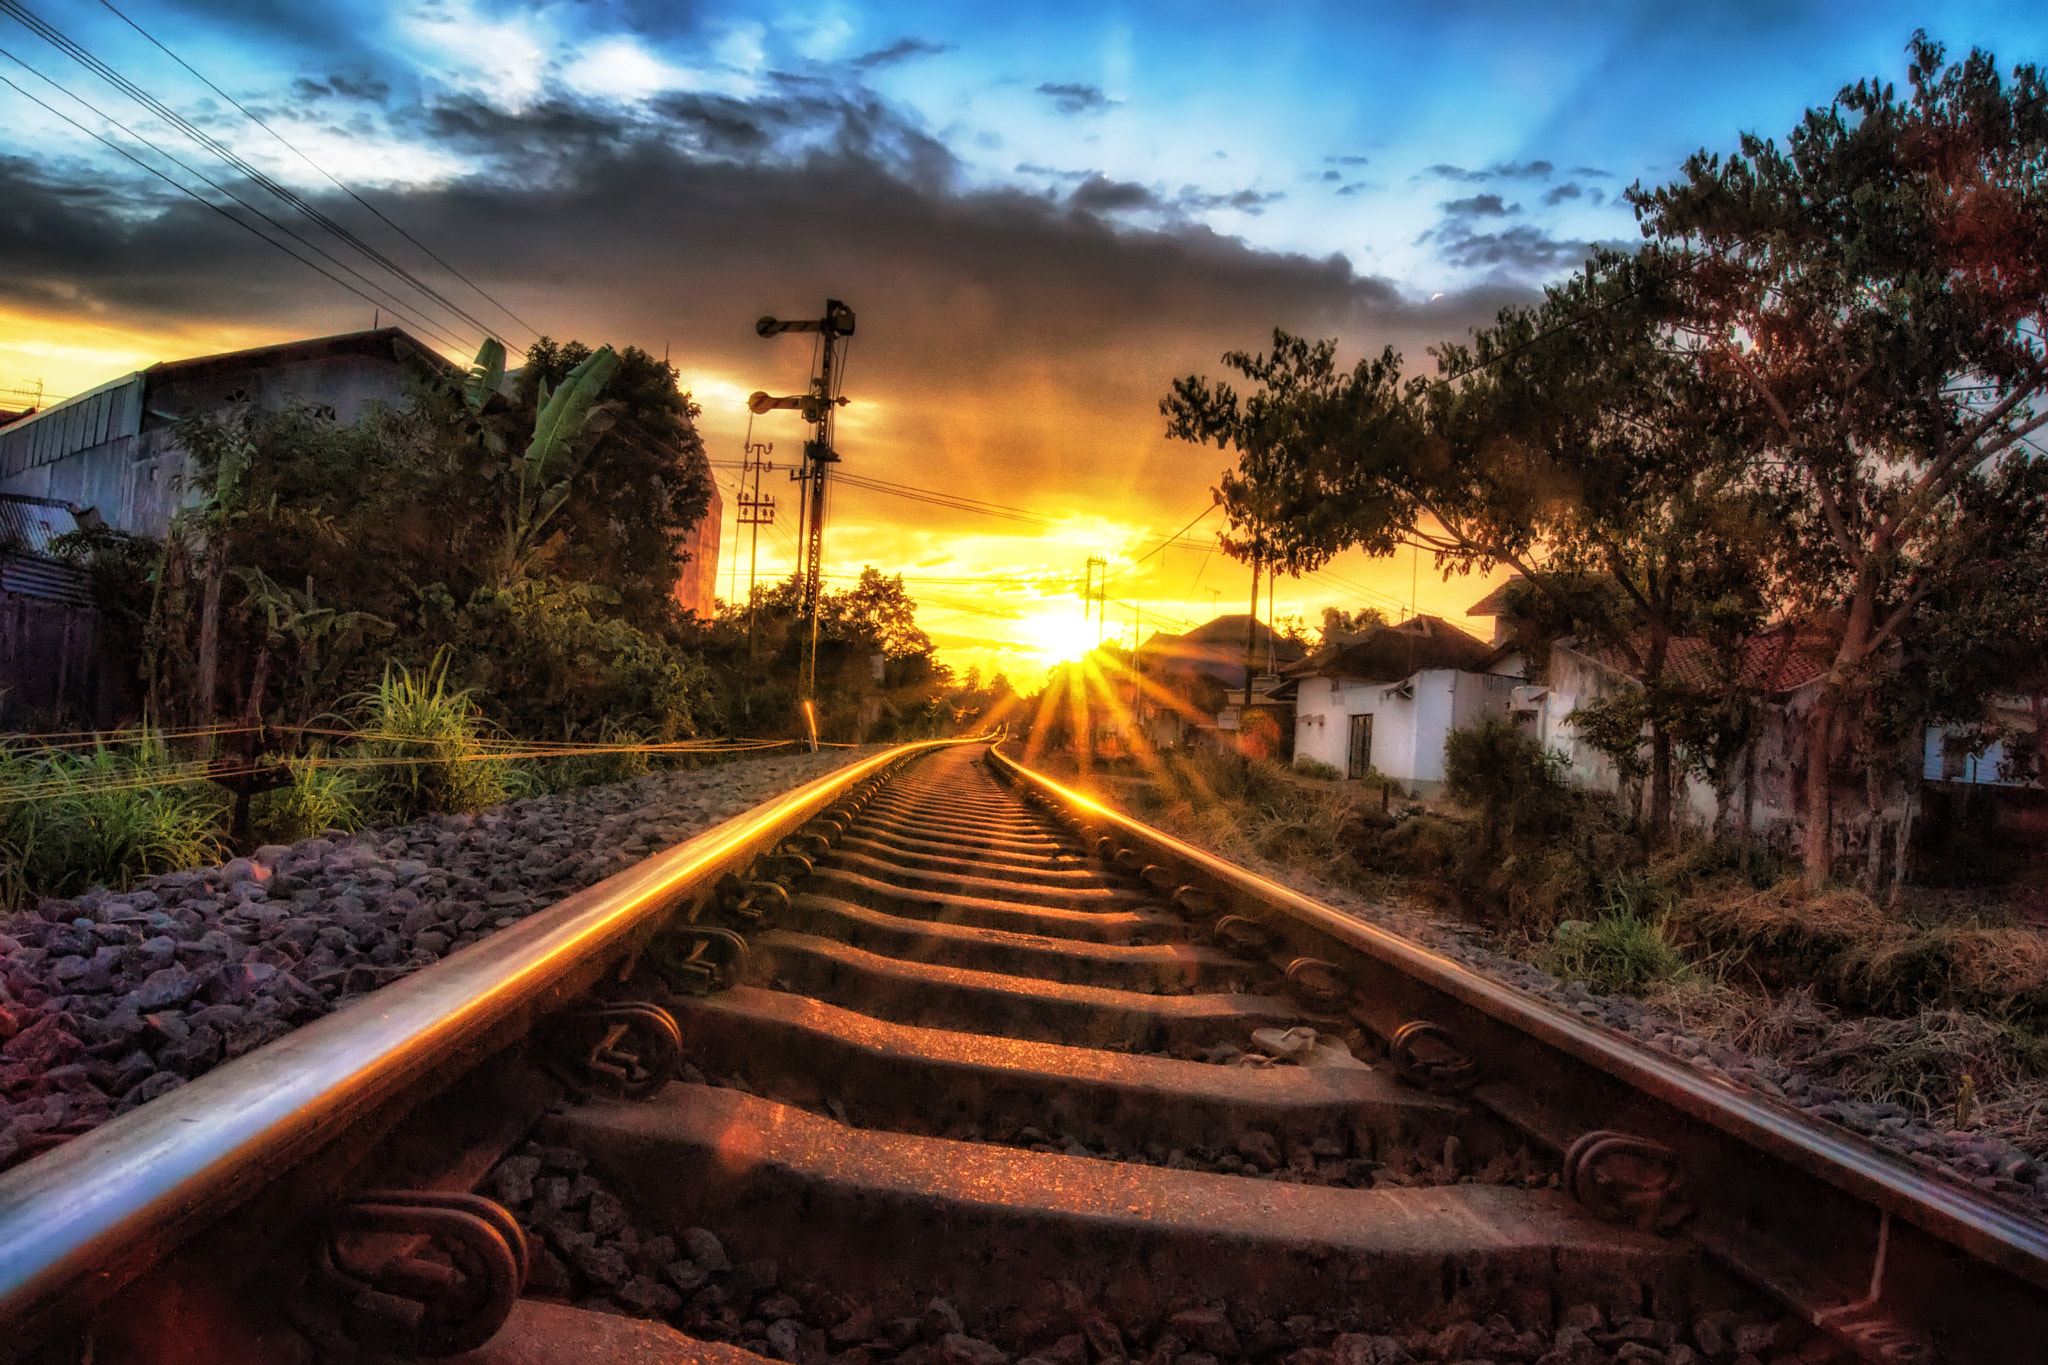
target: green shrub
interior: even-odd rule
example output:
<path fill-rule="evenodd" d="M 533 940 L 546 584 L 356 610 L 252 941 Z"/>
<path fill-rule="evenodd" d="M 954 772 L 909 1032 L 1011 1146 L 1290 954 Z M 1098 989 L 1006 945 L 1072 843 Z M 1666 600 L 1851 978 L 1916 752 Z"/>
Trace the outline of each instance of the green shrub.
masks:
<path fill-rule="evenodd" d="M 1595 993 L 1641 995 L 1660 982 L 1684 979 L 1689 972 L 1684 958 L 1666 936 L 1662 919 L 1645 919 L 1635 912 L 1630 897 L 1616 896 L 1607 911 L 1593 921 L 1569 920 L 1559 924 L 1540 964 L 1561 980 L 1580 982 Z"/>
<path fill-rule="evenodd" d="M 98 884 L 123 891 L 141 877 L 218 862 L 223 850 L 219 827 L 226 802 L 219 790 L 200 780 L 199 766 L 174 762 L 154 735 L 146 734 L 99 744 L 87 754 L 48 750 L 9 753 L 0 760 L 0 899 L 12 907 L 27 904 L 42 896 L 74 896 Z"/>
<path fill-rule="evenodd" d="M 378 687 L 356 698 L 363 756 L 382 761 L 374 799 L 378 812 L 402 823 L 426 812 L 460 813 L 478 810 L 503 800 L 507 794 L 505 761 L 490 756 L 479 739 L 482 721 L 468 689 L 450 691 L 447 686 L 448 654 L 445 650 L 417 677 L 402 666 L 388 666 Z"/>
<path fill-rule="evenodd" d="M 365 805 L 375 796 L 374 787 L 352 772 L 322 763 L 318 757 L 291 760 L 289 764 L 292 780 L 289 786 L 256 796 L 252 809 L 252 824 L 264 843 L 289 843 L 317 836 L 322 830 L 335 829 L 352 832 L 366 824 Z"/>
<path fill-rule="evenodd" d="M 1297 774 L 1314 779 L 1326 781 L 1335 781 L 1342 780 L 1344 775 L 1336 766 L 1305 756 L 1297 756 L 1293 763 L 1293 769 Z"/>

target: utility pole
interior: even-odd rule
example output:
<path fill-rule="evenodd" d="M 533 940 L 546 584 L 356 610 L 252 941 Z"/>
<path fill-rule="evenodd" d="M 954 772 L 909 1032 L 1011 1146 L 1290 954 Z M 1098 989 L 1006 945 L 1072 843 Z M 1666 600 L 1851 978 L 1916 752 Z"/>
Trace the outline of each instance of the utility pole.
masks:
<path fill-rule="evenodd" d="M 819 363 L 808 394 L 776 398 L 759 391 L 750 397 L 748 407 L 756 416 L 775 409 L 796 409 L 813 427 L 813 434 L 805 443 L 801 467 L 790 476 L 803 487 L 799 608 L 804 621 L 798 683 L 812 750 L 817 748 L 815 693 L 816 648 L 818 639 L 827 472 L 840 458 L 833 449 L 833 420 L 836 409 L 848 401 L 837 392 L 838 375 L 843 374 L 845 351 L 855 330 L 855 312 L 840 300 L 828 299 L 821 318 L 804 320 L 781 320 L 765 315 L 756 321 L 756 334 L 766 339 L 785 332 L 810 332 L 820 334 Z"/>
<path fill-rule="evenodd" d="M 758 542 L 761 526 L 774 524 L 776 503 L 772 496 L 764 497 L 760 494 L 761 474 L 775 467 L 764 458 L 773 452 L 773 443 L 750 443 L 744 444 L 744 460 L 737 502 L 737 525 L 751 527 L 748 628 L 750 661 L 757 659 L 756 616 L 756 589 L 758 569 Z M 735 546 L 735 594 L 737 569 L 737 546 Z"/>
<path fill-rule="evenodd" d="M 1106 611 L 1107 559 L 1090 555 L 1086 561 L 1086 577 L 1084 589 L 1084 626 L 1091 610 L 1094 614 L 1098 628 L 1098 648 L 1105 630 L 1103 616 Z M 1097 573 L 1099 568 L 1103 572 L 1098 580 Z"/>
<path fill-rule="evenodd" d="M 1251 563 L 1252 578 L 1248 621 L 1246 630 L 1244 660 L 1244 707 L 1248 710 L 1250 705 L 1252 681 L 1256 665 L 1256 627 L 1258 622 L 1259 588 L 1261 564 L 1261 546 L 1255 538 Z"/>

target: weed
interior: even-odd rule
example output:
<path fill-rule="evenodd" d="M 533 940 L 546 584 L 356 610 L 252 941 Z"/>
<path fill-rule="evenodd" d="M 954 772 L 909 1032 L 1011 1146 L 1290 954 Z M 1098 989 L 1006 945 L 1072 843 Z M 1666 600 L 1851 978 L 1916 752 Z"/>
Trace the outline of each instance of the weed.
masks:
<path fill-rule="evenodd" d="M 147 732 L 102 743 L 84 754 L 45 750 L 9 753 L 0 759 L 0 899 L 15 907 L 40 897 L 76 895 L 97 884 L 123 891 L 140 877 L 217 862 L 222 850 L 218 827 L 225 803 L 219 791 L 196 780 L 198 770 L 172 761 L 159 740 Z"/>
<path fill-rule="evenodd" d="M 1559 924 L 1541 964 L 1559 979 L 1580 982 L 1595 993 L 1642 995 L 1661 982 L 1683 980 L 1690 972 L 1684 958 L 1665 934 L 1661 919 L 1644 919 L 1634 912 L 1629 895 L 1618 893 L 1610 900 L 1608 910 L 1592 922 L 1569 920 Z"/>
<path fill-rule="evenodd" d="M 479 741 L 481 719 L 469 689 L 450 691 L 447 686 L 449 653 L 445 650 L 417 677 L 401 666 L 388 666 L 377 688 L 356 697 L 365 756 L 383 760 L 388 766 L 375 796 L 380 812 L 402 822 L 428 811 L 457 813 L 477 810 L 505 799 L 505 762 L 488 756 Z"/>
<path fill-rule="evenodd" d="M 374 789 L 349 771 L 322 765 L 318 756 L 290 761 L 291 783 L 285 787 L 256 797 L 252 812 L 253 825 L 264 842 L 290 843 L 315 836 L 327 828 L 353 832 L 367 822 L 364 807 L 374 794 Z"/>
<path fill-rule="evenodd" d="M 1338 781 L 1343 779 L 1343 773 L 1336 766 L 1305 756 L 1297 756 L 1292 765 L 1293 771 L 1302 776 L 1323 781 Z"/>

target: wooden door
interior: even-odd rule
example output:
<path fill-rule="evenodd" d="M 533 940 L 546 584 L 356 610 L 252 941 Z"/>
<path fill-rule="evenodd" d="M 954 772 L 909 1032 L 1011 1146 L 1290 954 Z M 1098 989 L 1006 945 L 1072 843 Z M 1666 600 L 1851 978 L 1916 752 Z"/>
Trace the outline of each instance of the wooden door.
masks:
<path fill-rule="evenodd" d="M 1363 778 L 1371 766 L 1373 714 L 1357 714 L 1350 718 L 1350 736 L 1347 778 Z"/>

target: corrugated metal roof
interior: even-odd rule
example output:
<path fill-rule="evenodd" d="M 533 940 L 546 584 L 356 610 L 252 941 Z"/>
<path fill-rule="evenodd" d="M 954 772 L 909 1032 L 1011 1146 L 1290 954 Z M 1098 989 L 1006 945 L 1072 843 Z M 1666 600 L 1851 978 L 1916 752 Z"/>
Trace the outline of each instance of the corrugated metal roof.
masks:
<path fill-rule="evenodd" d="M 0 552 L 15 550 L 41 555 L 47 554 L 49 544 L 54 538 L 80 529 L 78 518 L 69 504 L 17 494 L 0 493 Z"/>
<path fill-rule="evenodd" d="M 133 436 L 140 431 L 145 378 L 141 371 L 111 381 L 0 428 L 0 477 L 15 475 L 122 436 Z"/>
<path fill-rule="evenodd" d="M 94 605 L 90 580 L 82 569 L 59 561 L 38 556 L 0 553 L 0 593 L 87 607 Z"/>

